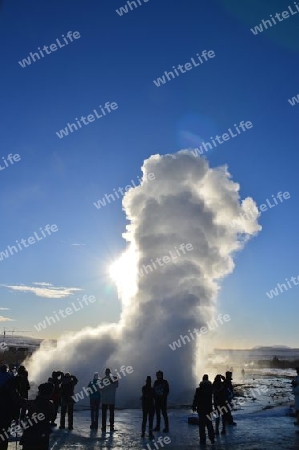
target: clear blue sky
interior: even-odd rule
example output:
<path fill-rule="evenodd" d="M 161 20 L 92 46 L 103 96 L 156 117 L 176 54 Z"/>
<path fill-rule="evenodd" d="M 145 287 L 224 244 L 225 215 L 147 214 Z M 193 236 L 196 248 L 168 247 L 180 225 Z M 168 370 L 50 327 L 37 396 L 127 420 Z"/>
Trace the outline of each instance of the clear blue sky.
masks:
<path fill-rule="evenodd" d="M 121 234 L 125 229 L 126 222 L 119 199 L 99 210 L 92 204 L 115 188 L 127 186 L 133 178 L 137 184 L 143 160 L 156 153 L 167 154 L 195 145 L 200 136 L 208 141 L 212 133 L 220 135 L 241 120 L 252 122 L 254 128 L 206 153 L 212 167 L 227 163 L 234 180 L 241 184 L 241 197 L 251 196 L 259 205 L 279 191 L 291 193 L 290 199 L 263 213 L 260 220 L 263 230 L 237 257 L 235 272 L 224 281 L 219 298 L 219 311 L 230 314 L 231 320 L 222 345 L 238 348 L 261 344 L 280 344 L 298 346 L 299 285 L 270 300 L 265 293 L 287 278 L 299 275 L 298 253 L 298 175 L 299 105 L 292 106 L 286 101 L 299 93 L 299 13 L 254 36 L 250 29 L 294 3 L 283 0 L 269 2 L 241 1 L 150 0 L 120 17 L 115 10 L 125 4 L 124 0 L 80 1 L 76 0 L 4 1 L 0 10 L 1 94 L 1 141 L 0 163 L 11 153 L 20 155 L 21 160 L 0 171 L 0 207 L 1 215 L 0 252 L 48 224 L 57 224 L 59 231 L 0 262 L 0 308 L 11 308 L 0 312 L 3 317 L 13 318 L 14 322 L 4 321 L 0 324 L 8 329 L 28 330 L 30 335 L 41 337 L 57 337 L 63 330 L 78 330 L 86 325 L 95 326 L 104 321 L 118 321 L 120 306 L 114 287 L 106 275 L 107 265 L 125 248 Z M 97 296 L 96 303 L 38 334 L 33 324 L 85 294 Z M 152 82 L 175 65 L 184 64 L 204 50 L 214 50 L 216 57 L 157 88 Z M 118 109 L 62 139 L 55 134 L 77 117 L 86 116 L 107 102 L 117 102 Z M 51 299 L 3 287 L 24 285 L 32 288 L 34 282 L 51 283 L 54 287 L 81 288 L 71 297 Z M 50 46 L 69 31 L 78 31 L 81 37 L 24 68 L 18 63 L 44 45 Z"/>

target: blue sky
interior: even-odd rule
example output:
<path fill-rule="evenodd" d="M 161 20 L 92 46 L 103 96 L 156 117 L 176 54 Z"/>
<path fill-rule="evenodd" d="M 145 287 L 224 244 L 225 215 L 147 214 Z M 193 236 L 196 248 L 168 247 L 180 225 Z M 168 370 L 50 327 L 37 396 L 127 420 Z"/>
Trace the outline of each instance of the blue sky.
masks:
<path fill-rule="evenodd" d="M 145 159 L 156 153 L 165 154 L 193 146 L 202 138 L 208 141 L 211 135 L 222 134 L 242 120 L 252 122 L 253 128 L 205 154 L 212 167 L 227 163 L 234 180 L 241 184 L 241 197 L 251 196 L 259 205 L 280 191 L 290 193 L 291 198 L 263 213 L 260 219 L 263 230 L 236 258 L 236 271 L 223 281 L 219 301 L 219 311 L 230 314 L 231 320 L 220 345 L 239 348 L 262 344 L 279 344 L 298 346 L 296 339 L 299 287 L 295 287 L 270 300 L 265 294 L 287 278 L 299 275 L 296 250 L 298 246 L 298 185 L 297 178 L 299 105 L 291 106 L 287 100 L 299 94 L 298 33 L 299 13 L 256 35 L 249 30 L 276 13 L 285 10 L 294 3 L 282 0 L 261 5 L 258 1 L 229 1 L 199 2 L 195 1 L 151 0 L 120 17 L 115 10 L 125 4 L 124 0 L 27 2 L 4 0 L 0 14 L 0 49 L 3 64 L 0 107 L 2 122 L 0 162 L 11 153 L 20 155 L 21 160 L 0 171 L 0 201 L 1 219 L 0 252 L 49 224 L 56 224 L 59 231 L 0 262 L 0 304 L 2 316 L 15 321 L 2 321 L 1 326 L 28 331 L 30 335 L 40 337 L 58 337 L 61 332 L 118 320 L 121 308 L 115 289 L 107 274 L 107 268 L 125 247 L 121 234 L 125 231 L 126 220 L 119 199 L 98 211 L 92 203 L 119 187 L 124 187 L 141 175 L 140 167 Z M 94 295 L 98 301 L 42 332 L 36 332 L 34 325 L 59 308 L 64 308 L 85 294 Z M 214 58 L 157 88 L 152 82 L 174 66 L 188 62 L 204 50 L 216 52 Z M 86 116 L 107 102 L 117 102 L 118 109 L 61 139 L 55 134 L 77 117 Z M 5 287 L 18 286 L 37 287 L 32 283 L 49 283 L 56 287 L 82 289 L 65 298 L 47 298 Z M 18 63 L 44 45 L 50 46 L 69 31 L 80 33 L 80 38 L 23 68 Z"/>

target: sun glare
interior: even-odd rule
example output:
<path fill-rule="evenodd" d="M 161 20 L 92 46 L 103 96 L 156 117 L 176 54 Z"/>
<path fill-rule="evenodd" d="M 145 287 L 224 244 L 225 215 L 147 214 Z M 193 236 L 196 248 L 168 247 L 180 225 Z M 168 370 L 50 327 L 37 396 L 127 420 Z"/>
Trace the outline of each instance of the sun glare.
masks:
<path fill-rule="evenodd" d="M 137 293 L 137 268 L 136 255 L 134 251 L 129 249 L 121 255 L 117 260 L 110 265 L 109 270 L 109 276 L 114 282 L 118 290 L 118 294 L 122 301 L 126 301 Z"/>

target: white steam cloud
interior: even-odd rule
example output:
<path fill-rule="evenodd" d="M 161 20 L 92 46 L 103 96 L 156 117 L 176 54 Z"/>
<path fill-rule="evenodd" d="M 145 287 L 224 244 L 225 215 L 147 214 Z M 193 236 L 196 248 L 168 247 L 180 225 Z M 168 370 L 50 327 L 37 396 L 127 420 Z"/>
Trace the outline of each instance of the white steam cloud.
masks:
<path fill-rule="evenodd" d="M 117 285 L 123 308 L 119 324 L 102 325 L 95 329 L 84 329 L 73 335 L 60 338 L 57 348 L 42 348 L 35 353 L 29 364 L 30 376 L 40 382 L 46 380 L 52 370 L 60 369 L 74 373 L 80 380 L 79 389 L 87 385 L 94 371 L 101 371 L 106 367 L 117 370 L 123 365 L 133 367 L 134 372 L 121 379 L 118 391 L 118 405 L 126 406 L 138 403 L 141 387 L 147 375 L 153 375 L 160 368 L 170 383 L 172 402 L 187 401 L 186 394 L 198 381 L 199 373 L 195 378 L 196 364 L 200 359 L 200 338 L 174 351 L 170 350 L 169 344 L 191 331 L 204 325 L 215 313 L 219 282 L 227 275 L 233 271 L 234 265 L 233 259 L 234 253 L 242 248 L 247 240 L 261 229 L 256 219 L 241 222 L 237 227 L 231 227 L 231 221 L 244 212 L 244 207 L 256 208 L 253 200 L 248 198 L 241 205 L 239 195 L 239 185 L 233 182 L 226 166 L 212 169 L 204 158 L 194 157 L 187 149 L 172 155 L 154 155 L 145 161 L 142 170 L 145 180 L 150 172 L 155 175 L 155 180 L 143 181 L 141 185 L 128 191 L 123 200 L 123 206 L 129 223 L 124 237 L 127 242 L 127 249 L 111 272 L 117 279 Z M 166 264 L 153 266 L 153 262 L 171 253 L 178 256 Z M 174 249 L 190 243 L 194 249 L 178 255 Z M 152 265 L 153 270 L 138 277 L 143 266 Z"/>

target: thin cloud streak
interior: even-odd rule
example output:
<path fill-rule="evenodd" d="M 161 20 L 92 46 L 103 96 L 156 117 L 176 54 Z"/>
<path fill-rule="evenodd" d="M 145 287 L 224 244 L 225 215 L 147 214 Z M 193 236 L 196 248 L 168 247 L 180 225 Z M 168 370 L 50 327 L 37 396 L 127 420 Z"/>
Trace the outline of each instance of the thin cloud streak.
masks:
<path fill-rule="evenodd" d="M 10 289 L 14 291 L 25 292 L 30 292 L 41 298 L 65 298 L 74 295 L 74 292 L 83 290 L 79 288 L 69 287 L 56 287 L 49 283 L 44 282 L 40 283 L 36 282 L 32 284 L 35 286 L 17 285 L 12 286 L 8 285 L 0 285 L 3 287 Z"/>

